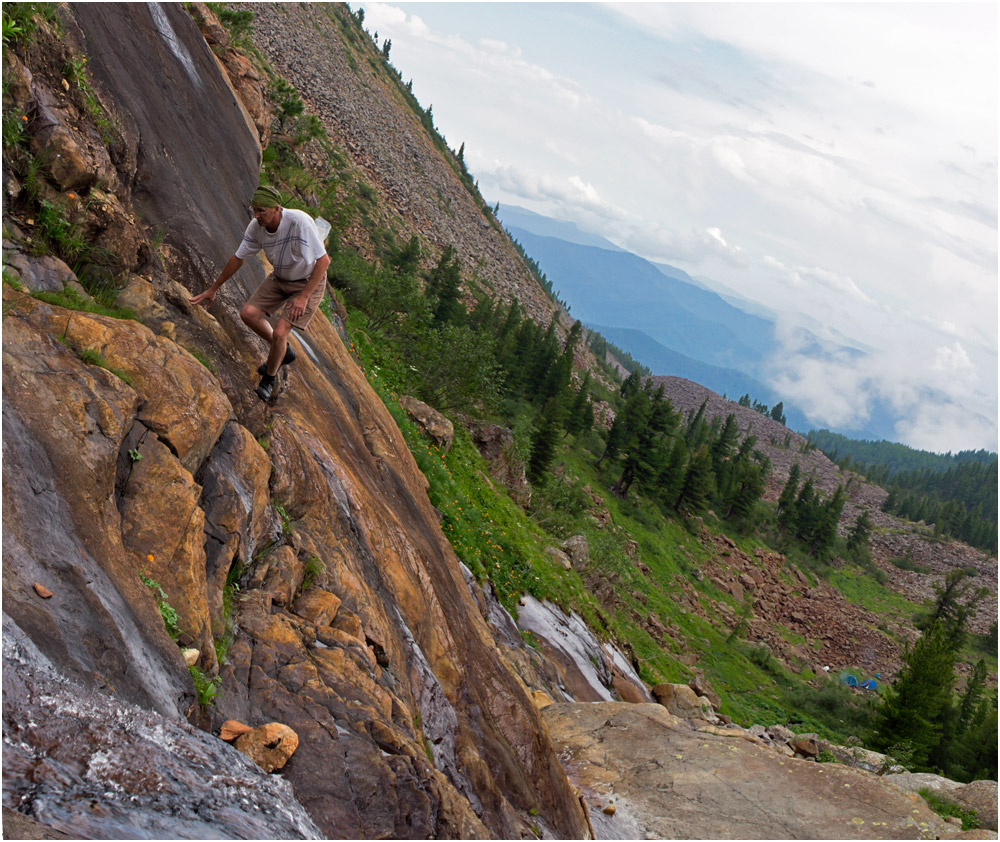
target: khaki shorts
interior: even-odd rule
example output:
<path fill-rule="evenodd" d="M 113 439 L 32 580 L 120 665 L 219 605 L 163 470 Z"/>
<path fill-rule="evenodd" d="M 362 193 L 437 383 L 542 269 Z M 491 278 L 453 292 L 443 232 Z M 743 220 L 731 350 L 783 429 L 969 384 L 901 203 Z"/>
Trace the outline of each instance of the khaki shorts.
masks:
<path fill-rule="evenodd" d="M 246 302 L 264 312 L 268 317 L 283 318 L 299 330 L 306 330 L 325 293 L 326 279 L 322 280 L 309 298 L 305 312 L 298 320 L 292 321 L 285 313 L 287 303 L 304 289 L 309 279 L 284 281 L 271 272 Z"/>

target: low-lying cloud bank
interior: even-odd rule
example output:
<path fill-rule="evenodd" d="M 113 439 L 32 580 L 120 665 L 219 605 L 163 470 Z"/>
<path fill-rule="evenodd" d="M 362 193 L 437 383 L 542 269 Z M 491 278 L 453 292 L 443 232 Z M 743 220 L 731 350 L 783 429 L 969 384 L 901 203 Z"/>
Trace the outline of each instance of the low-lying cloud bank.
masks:
<path fill-rule="evenodd" d="M 801 409 L 816 427 L 825 427 L 866 438 L 878 437 L 901 442 L 915 448 L 941 453 L 981 449 L 996 451 L 998 434 L 995 399 L 989 385 L 997 379 L 996 364 L 975 364 L 961 341 L 927 343 L 914 336 L 915 341 L 864 354 L 843 350 L 819 351 L 803 344 L 801 331 L 786 323 L 779 323 L 778 335 L 783 350 L 770 361 L 768 382 L 785 400 Z"/>

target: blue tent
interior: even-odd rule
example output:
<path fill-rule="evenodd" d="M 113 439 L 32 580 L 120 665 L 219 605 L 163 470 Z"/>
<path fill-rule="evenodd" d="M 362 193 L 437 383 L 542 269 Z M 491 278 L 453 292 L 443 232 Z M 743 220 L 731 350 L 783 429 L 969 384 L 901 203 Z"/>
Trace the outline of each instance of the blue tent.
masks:
<path fill-rule="evenodd" d="M 862 689 L 871 690 L 877 690 L 877 682 L 873 679 L 868 679 L 861 683 L 860 686 Z"/>
<path fill-rule="evenodd" d="M 848 674 L 842 677 L 842 683 L 849 685 L 847 686 L 858 687 L 858 681 L 856 677 L 852 674 Z"/>

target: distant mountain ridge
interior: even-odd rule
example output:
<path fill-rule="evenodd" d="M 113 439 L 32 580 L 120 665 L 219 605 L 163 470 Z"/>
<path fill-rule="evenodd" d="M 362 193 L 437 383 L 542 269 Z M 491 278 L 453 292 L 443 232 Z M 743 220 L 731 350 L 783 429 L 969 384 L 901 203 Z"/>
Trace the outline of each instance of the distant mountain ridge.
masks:
<path fill-rule="evenodd" d="M 682 269 L 663 263 L 654 263 L 622 249 L 602 237 L 584 232 L 572 223 L 554 220 L 517 207 L 501 207 L 500 216 L 507 230 L 537 262 L 556 294 L 570 304 L 572 315 L 589 325 L 600 325 L 600 332 L 656 374 L 672 374 L 689 378 L 721 394 L 746 395 L 769 405 L 782 401 L 790 427 L 803 431 L 829 424 L 819 419 L 812 419 L 787 395 L 780 394 L 771 386 L 789 358 L 777 330 L 778 318 L 792 319 L 796 356 L 820 361 L 863 357 L 870 349 L 855 340 L 837 333 L 825 340 L 810 329 L 810 324 L 829 337 L 831 333 L 814 319 L 798 314 L 781 314 L 733 292 L 721 284 L 695 278 Z M 859 428 L 837 430 L 854 437 L 894 438 L 896 419 L 884 401 L 874 401 L 866 423 Z"/>
<path fill-rule="evenodd" d="M 500 216 L 504 227 L 508 229 L 516 228 L 530 232 L 536 235 L 554 237 L 570 243 L 587 246 L 592 246 L 610 251 L 626 252 L 604 237 L 584 232 L 572 223 L 552 219 L 517 206 L 502 206 Z"/>
<path fill-rule="evenodd" d="M 511 226 L 509 230 L 540 265 L 561 298 L 571 302 L 573 315 L 585 322 L 597 322 L 642 330 L 666 347 L 710 364 L 728 367 L 737 366 L 748 373 L 755 373 L 766 357 L 778 350 L 772 323 L 739 310 L 708 290 L 666 275 L 646 260 L 633 254 L 574 243 Z"/>

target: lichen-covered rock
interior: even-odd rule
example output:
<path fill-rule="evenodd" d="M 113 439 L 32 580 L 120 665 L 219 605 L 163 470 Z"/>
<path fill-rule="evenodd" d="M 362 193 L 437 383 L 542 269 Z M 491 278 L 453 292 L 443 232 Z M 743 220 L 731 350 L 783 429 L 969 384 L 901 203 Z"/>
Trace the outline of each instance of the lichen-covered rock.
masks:
<path fill-rule="evenodd" d="M 689 686 L 680 684 L 662 683 L 653 687 L 651 691 L 656 700 L 674 715 L 686 719 L 708 719 L 715 714 L 707 698 L 698 696 Z"/>
<path fill-rule="evenodd" d="M 994 831 L 998 831 L 998 785 L 996 781 L 986 780 L 978 780 L 958 787 L 950 791 L 945 797 L 966 808 L 975 810 L 981 827 Z"/>
<path fill-rule="evenodd" d="M 182 643 L 192 645 L 203 653 L 204 665 L 213 673 L 216 667 L 211 624 L 208 607 L 204 542 L 204 513 L 198 505 L 201 489 L 169 449 L 153 435 L 148 435 L 136 450 L 136 457 L 121 494 L 122 542 L 137 560 L 137 569 L 163 589 L 169 604 L 177 613 L 177 629 Z"/>
<path fill-rule="evenodd" d="M 33 291 L 60 291 L 68 284 L 78 280 L 66 263 L 57 257 L 50 255 L 34 256 L 13 248 L 5 249 L 3 256 L 4 270 Z"/>
<path fill-rule="evenodd" d="M 564 541 L 561 546 L 562 550 L 567 553 L 574 568 L 580 571 L 584 570 L 589 562 L 589 546 L 585 535 L 574 535 Z"/>
<path fill-rule="evenodd" d="M 524 508 L 530 504 L 532 489 L 526 477 L 524 461 L 517 455 L 512 431 L 499 425 L 476 422 L 466 422 L 474 444 L 489 466 L 490 476 L 505 487 L 513 500 Z"/>
<path fill-rule="evenodd" d="M 336 595 L 319 588 L 313 588 L 296 599 L 293 608 L 297 615 L 318 626 L 329 626 L 336 617 L 341 601 Z"/>

